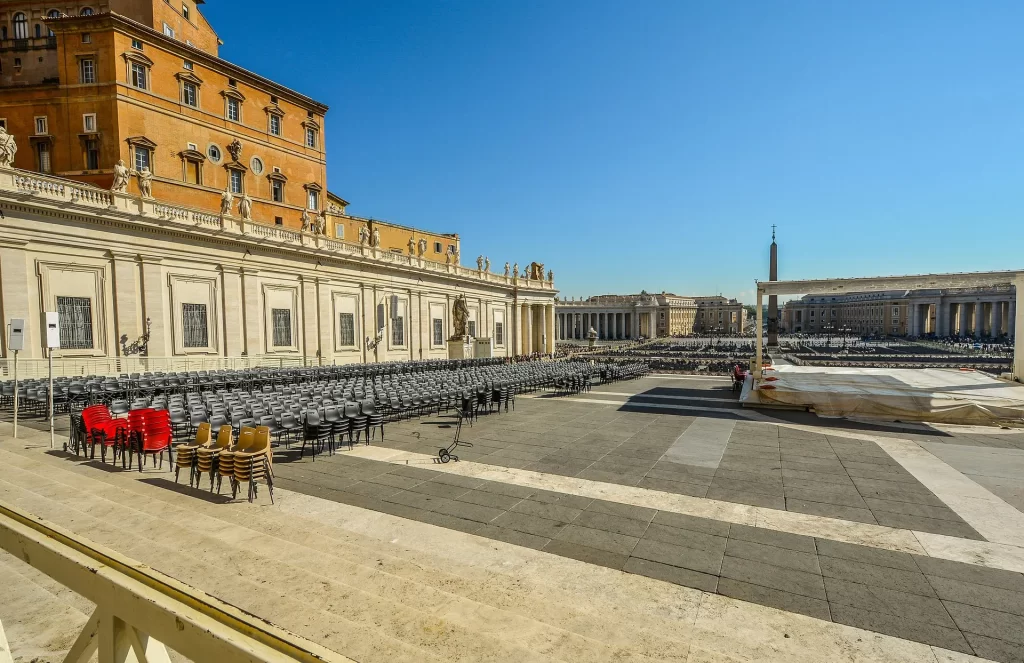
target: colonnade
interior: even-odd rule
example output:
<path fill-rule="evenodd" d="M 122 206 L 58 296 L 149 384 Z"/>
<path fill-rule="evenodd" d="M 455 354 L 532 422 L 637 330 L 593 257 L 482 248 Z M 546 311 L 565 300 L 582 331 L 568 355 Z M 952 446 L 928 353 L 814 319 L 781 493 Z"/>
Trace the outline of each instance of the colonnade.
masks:
<path fill-rule="evenodd" d="M 590 329 L 595 330 L 597 340 L 634 340 L 642 337 L 651 338 L 655 336 L 655 314 L 648 311 L 623 310 L 619 311 L 597 311 L 563 312 L 557 313 L 556 330 L 557 340 L 587 340 Z"/>
<path fill-rule="evenodd" d="M 1016 299 L 998 300 L 965 299 L 955 300 L 942 300 L 935 302 L 911 302 L 908 307 L 908 334 L 914 336 L 933 334 L 939 337 L 959 336 L 980 339 L 994 339 L 1013 335 L 1016 316 Z"/>
<path fill-rule="evenodd" d="M 555 323 L 555 308 L 553 304 L 547 304 L 528 302 L 521 302 L 515 306 L 515 314 L 513 334 L 516 344 L 515 355 L 528 355 L 536 353 L 554 353 L 556 336 Z"/>

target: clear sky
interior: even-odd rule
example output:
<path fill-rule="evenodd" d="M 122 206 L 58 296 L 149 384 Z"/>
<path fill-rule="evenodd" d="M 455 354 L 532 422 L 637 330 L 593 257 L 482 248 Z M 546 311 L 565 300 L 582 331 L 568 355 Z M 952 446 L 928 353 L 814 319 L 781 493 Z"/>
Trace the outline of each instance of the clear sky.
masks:
<path fill-rule="evenodd" d="M 224 41 L 221 56 L 326 103 L 329 188 L 351 202 L 350 213 L 461 235 L 465 265 L 484 253 L 500 271 L 503 262 L 545 262 L 564 296 L 668 290 L 681 294 L 724 294 L 750 301 L 754 278 L 766 278 L 771 225 L 778 224 L 781 279 L 1024 268 L 1024 108 L 1023 2 L 763 0 L 698 1 L 504 0 L 276 2 L 210 0 L 203 9 Z"/>

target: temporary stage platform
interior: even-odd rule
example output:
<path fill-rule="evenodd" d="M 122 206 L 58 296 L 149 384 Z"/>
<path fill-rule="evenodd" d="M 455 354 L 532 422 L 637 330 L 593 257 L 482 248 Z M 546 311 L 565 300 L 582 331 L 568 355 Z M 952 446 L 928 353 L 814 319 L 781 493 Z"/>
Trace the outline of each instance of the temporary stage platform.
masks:
<path fill-rule="evenodd" d="M 821 416 L 860 417 L 889 420 L 988 425 L 1001 422 L 1024 422 L 1024 385 L 1002 381 L 981 372 L 944 369 L 891 369 L 848 367 L 820 367 L 780 365 L 764 370 L 762 379 L 756 382 L 748 376 L 740 400 L 744 406 L 809 409 Z"/>

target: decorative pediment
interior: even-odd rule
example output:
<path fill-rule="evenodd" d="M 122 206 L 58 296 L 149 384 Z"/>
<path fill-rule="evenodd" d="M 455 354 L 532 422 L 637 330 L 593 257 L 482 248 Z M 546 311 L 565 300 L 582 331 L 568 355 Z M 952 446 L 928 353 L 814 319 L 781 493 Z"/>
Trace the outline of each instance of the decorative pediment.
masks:
<path fill-rule="evenodd" d="M 202 86 L 203 81 L 193 73 L 188 71 L 175 73 L 175 77 L 180 81 L 185 81 L 190 82 L 198 86 Z"/>
<path fill-rule="evenodd" d="M 144 65 L 148 67 L 152 67 L 154 63 L 152 60 L 142 53 L 137 51 L 129 51 L 123 53 L 122 56 L 127 62 L 135 62 Z"/>
<path fill-rule="evenodd" d="M 310 128 L 314 129 L 318 131 L 320 130 L 320 126 L 315 120 L 311 119 L 307 119 L 302 122 L 302 126 L 306 128 Z"/>
<path fill-rule="evenodd" d="M 275 115 L 282 118 L 285 114 L 280 108 L 277 104 L 272 104 L 265 107 L 264 110 L 268 115 Z"/>
<path fill-rule="evenodd" d="M 304 188 L 308 190 L 319 191 L 317 192 L 323 191 L 322 186 L 315 182 L 313 183 L 308 183 L 303 185 L 303 189 Z"/>
<path fill-rule="evenodd" d="M 133 147 L 142 147 L 150 149 L 155 149 L 158 145 L 144 136 L 135 136 L 126 138 L 126 142 Z"/>
<path fill-rule="evenodd" d="M 234 170 L 241 171 L 246 174 L 249 170 L 249 168 L 240 162 L 236 161 L 230 161 L 232 162 L 225 163 L 223 167 L 227 170 Z"/>
<path fill-rule="evenodd" d="M 221 95 L 227 98 L 232 98 L 237 100 L 241 102 L 245 102 L 245 96 L 239 92 L 236 88 L 230 88 L 230 87 L 221 91 Z"/>
<path fill-rule="evenodd" d="M 198 161 L 203 162 L 206 160 L 206 156 L 201 152 L 197 150 L 191 149 L 186 149 L 179 152 L 179 156 L 184 159 Z"/>
<path fill-rule="evenodd" d="M 279 181 L 285 183 L 289 180 L 283 173 L 277 171 L 273 171 L 267 174 L 267 178 L 270 180 Z"/>

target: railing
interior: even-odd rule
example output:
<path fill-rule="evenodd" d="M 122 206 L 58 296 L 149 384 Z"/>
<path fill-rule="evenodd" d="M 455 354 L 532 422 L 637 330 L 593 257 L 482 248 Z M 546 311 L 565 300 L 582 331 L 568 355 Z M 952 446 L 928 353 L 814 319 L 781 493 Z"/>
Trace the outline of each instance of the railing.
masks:
<path fill-rule="evenodd" d="M 251 357 L 144 357 L 137 356 L 125 357 L 53 357 L 53 377 L 72 377 L 92 375 L 103 376 L 117 376 L 124 373 L 167 372 L 226 370 L 236 370 L 263 367 L 298 367 L 320 365 L 315 357 L 310 358 L 263 355 Z M 48 360 L 36 358 L 18 358 L 18 379 L 44 378 L 48 376 Z M 14 374 L 14 358 L 0 358 L 0 379 L 11 379 Z"/>
<path fill-rule="evenodd" d="M 220 663 L 286 662 L 319 663 L 351 662 L 348 658 L 258 618 L 160 572 L 9 505 L 0 503 L 0 548 L 92 602 L 97 606 L 65 658 L 68 663 L 85 663 L 98 654 L 99 663 L 134 660 L 144 663 L 170 662 L 167 647 L 194 661 L 216 661 Z M 0 626 L 0 641 L 7 640 Z"/>
<path fill-rule="evenodd" d="M 168 203 L 124 193 L 111 191 L 75 181 L 23 170 L 0 168 L 0 190 L 10 188 L 17 192 L 60 202 L 68 205 L 128 213 L 189 226 L 192 231 L 197 228 L 216 229 L 221 233 L 262 238 L 266 241 L 297 247 L 342 254 L 407 267 L 415 267 L 433 272 L 508 286 L 535 289 L 554 290 L 554 283 L 546 280 L 528 280 L 523 277 L 513 278 L 469 267 L 434 261 L 421 257 L 412 257 L 382 249 L 242 219 L 229 215 L 212 214 L 200 209 Z"/>

